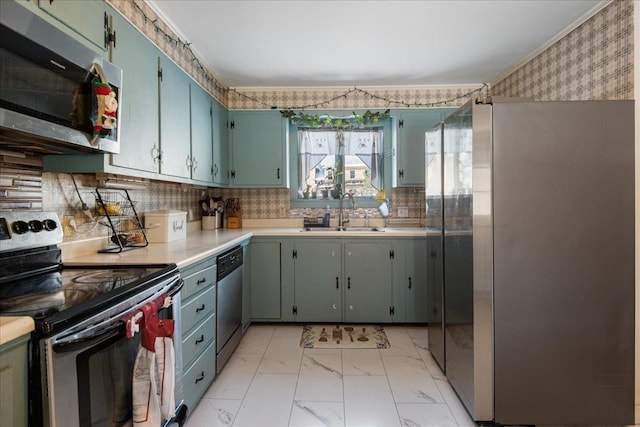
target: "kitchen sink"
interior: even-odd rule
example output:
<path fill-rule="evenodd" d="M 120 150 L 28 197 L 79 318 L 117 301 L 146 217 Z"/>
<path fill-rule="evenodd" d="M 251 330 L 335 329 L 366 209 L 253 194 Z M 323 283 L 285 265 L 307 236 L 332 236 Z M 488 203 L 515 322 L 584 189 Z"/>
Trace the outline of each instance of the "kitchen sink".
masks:
<path fill-rule="evenodd" d="M 384 232 L 384 229 L 377 227 L 305 227 L 300 230 L 303 232 L 317 232 L 315 231 L 322 232 Z"/>

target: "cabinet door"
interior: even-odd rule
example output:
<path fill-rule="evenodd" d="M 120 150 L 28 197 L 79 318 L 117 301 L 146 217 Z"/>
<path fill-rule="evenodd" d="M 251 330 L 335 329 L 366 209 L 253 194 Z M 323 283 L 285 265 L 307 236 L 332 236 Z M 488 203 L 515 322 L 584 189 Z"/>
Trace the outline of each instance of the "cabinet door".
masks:
<path fill-rule="evenodd" d="M 106 50 L 105 36 L 107 25 L 105 21 L 105 2 L 102 0 L 39 0 L 38 4 L 40 8 L 79 34 L 104 51 Z"/>
<path fill-rule="evenodd" d="M 294 252 L 294 312 L 296 321 L 313 322 L 341 322 L 342 316 L 341 248 L 339 243 L 323 242 L 296 242 Z"/>
<path fill-rule="evenodd" d="M 213 139 L 214 143 L 213 154 L 213 184 L 221 186 L 225 186 L 229 185 L 229 140 L 228 117 L 228 113 L 227 109 L 214 99 L 213 104 Z"/>
<path fill-rule="evenodd" d="M 384 242 L 350 242 L 344 244 L 345 272 L 346 281 L 345 300 L 345 322 L 389 322 L 393 320 L 392 288 L 393 272 L 392 245 Z"/>
<path fill-rule="evenodd" d="M 280 243 L 268 241 L 264 242 L 253 242 L 249 245 L 250 257 L 250 262 L 249 271 L 251 287 L 251 298 L 252 300 L 251 311 L 253 319 L 268 319 L 279 320 L 281 316 L 280 263 Z"/>
<path fill-rule="evenodd" d="M 2 414 L 0 418 L 0 427 L 26 427 L 28 423 L 28 366 L 27 362 L 28 356 L 28 342 L 29 336 L 27 335 L 10 341 L 0 346 L 0 407 Z"/>
<path fill-rule="evenodd" d="M 285 177 L 286 173 L 285 166 L 285 139 L 283 130 L 284 120 L 279 111 L 239 111 L 231 113 L 231 145 L 232 153 L 231 182 L 233 186 L 244 187 L 277 187 L 284 186 L 287 181 Z"/>
<path fill-rule="evenodd" d="M 213 165 L 213 146 L 212 123 L 212 97 L 195 82 L 190 82 L 190 89 L 191 113 L 191 179 L 206 183 L 212 183 Z"/>
<path fill-rule="evenodd" d="M 394 186 L 425 186 L 425 133 L 456 109 L 431 109 L 429 110 L 401 110 L 397 115 L 397 128 L 396 171 L 394 179 Z"/>
<path fill-rule="evenodd" d="M 413 323 L 426 323 L 428 319 L 428 311 L 429 303 L 427 299 L 427 242 L 425 238 L 407 241 L 405 247 L 405 292 L 406 322 Z"/>
<path fill-rule="evenodd" d="M 160 173 L 177 177 L 190 178 L 190 119 L 189 78 L 178 66 L 165 56 L 161 55 L 159 60 L 160 80 L 160 144 L 161 154 Z"/>
<path fill-rule="evenodd" d="M 155 173 L 159 171 L 159 128 L 158 67 L 158 58 L 161 52 L 114 9 L 107 8 L 112 17 L 112 25 L 118 36 L 116 47 L 112 48 L 112 62 L 123 70 L 123 95 L 120 101 L 120 154 L 111 155 L 111 165 Z"/>

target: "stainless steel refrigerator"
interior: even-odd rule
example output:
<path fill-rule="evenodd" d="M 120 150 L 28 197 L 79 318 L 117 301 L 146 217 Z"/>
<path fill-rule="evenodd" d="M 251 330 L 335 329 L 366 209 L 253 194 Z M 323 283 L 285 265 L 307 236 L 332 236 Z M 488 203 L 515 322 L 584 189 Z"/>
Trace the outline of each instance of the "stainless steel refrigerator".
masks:
<path fill-rule="evenodd" d="M 472 417 L 477 421 L 491 421 L 501 424 L 566 425 L 626 425 L 634 422 L 634 109 L 632 101 L 583 101 L 537 102 L 498 100 L 487 103 L 469 102 L 426 135 L 426 193 L 429 342 L 431 352 Z"/>

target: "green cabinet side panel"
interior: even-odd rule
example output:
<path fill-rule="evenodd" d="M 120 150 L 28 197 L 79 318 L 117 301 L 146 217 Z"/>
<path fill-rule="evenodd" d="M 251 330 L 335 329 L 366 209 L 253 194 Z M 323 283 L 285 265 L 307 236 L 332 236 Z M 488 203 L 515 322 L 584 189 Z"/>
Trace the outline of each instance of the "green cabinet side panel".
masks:
<path fill-rule="evenodd" d="M 341 261 L 341 243 L 325 242 L 297 242 L 294 249 L 295 305 L 297 313 L 296 320 L 307 322 L 339 322 L 342 318 L 342 294 Z"/>
<path fill-rule="evenodd" d="M 251 308 L 252 318 L 257 319 L 266 319 L 279 320 L 281 316 L 280 270 L 280 260 L 281 254 L 279 242 L 265 241 L 267 242 L 254 242 L 249 246 L 250 256 L 249 275 L 251 279 L 251 297 L 252 301 Z"/>

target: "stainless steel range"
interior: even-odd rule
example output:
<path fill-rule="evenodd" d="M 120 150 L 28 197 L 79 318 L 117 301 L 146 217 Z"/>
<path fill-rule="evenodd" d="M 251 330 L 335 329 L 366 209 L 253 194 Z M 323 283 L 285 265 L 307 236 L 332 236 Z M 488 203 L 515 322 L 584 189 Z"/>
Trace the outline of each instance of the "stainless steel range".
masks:
<path fill-rule="evenodd" d="M 36 327 L 30 338 L 29 385 L 29 423 L 35 426 L 117 426 L 132 425 L 133 410 L 132 385 L 134 364 L 141 347 L 141 334 L 129 335 L 126 321 L 153 302 L 163 300 L 173 302 L 157 311 L 158 318 L 175 321 L 174 342 L 181 343 L 180 306 L 180 291 L 182 284 L 176 264 L 158 265 L 108 265 L 66 266 L 62 264 L 59 245 L 63 237 L 57 214 L 36 212 L 0 212 L 0 316 L 32 316 Z M 175 345 L 174 397 L 176 404 L 175 414 L 162 420 L 163 425 L 184 424 L 186 409 L 182 403 L 181 345 Z"/>

